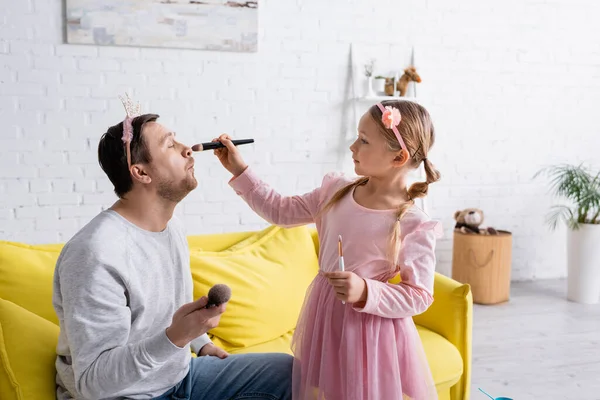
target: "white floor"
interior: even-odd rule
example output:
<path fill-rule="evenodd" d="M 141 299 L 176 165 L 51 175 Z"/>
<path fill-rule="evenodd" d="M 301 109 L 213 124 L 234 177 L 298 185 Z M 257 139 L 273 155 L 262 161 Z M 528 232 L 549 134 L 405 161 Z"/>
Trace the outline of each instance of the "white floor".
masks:
<path fill-rule="evenodd" d="M 585 399 L 600 400 L 600 305 L 582 305 L 566 301 L 566 282 L 562 280 L 544 280 L 535 282 L 516 282 L 511 285 L 511 300 L 507 303 L 490 306 L 474 305 L 473 356 L 472 388 L 471 400 L 490 399 L 479 391 L 479 387 L 496 397 L 504 396 L 519 400 L 531 399 L 574 400 Z"/>

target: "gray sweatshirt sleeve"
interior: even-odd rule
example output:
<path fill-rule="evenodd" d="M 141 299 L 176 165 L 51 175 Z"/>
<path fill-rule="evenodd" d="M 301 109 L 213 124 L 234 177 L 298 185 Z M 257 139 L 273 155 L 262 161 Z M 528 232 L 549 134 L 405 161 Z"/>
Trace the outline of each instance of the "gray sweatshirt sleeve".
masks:
<path fill-rule="evenodd" d="M 212 343 L 207 334 L 205 334 L 195 339 L 190 343 L 192 351 L 198 355 L 201 349 L 207 344 Z"/>
<path fill-rule="evenodd" d="M 189 347 L 179 348 L 168 339 L 164 330 L 149 333 L 149 336 L 137 342 L 127 343 L 131 325 L 131 312 L 128 306 L 126 277 L 119 273 L 117 268 L 105 262 L 112 257 L 99 257 L 88 250 L 79 248 L 65 251 L 56 265 L 59 271 L 58 282 L 64 313 L 64 320 L 60 323 L 69 341 L 71 360 L 77 390 L 87 398 L 96 398 L 109 397 L 129 387 L 145 378 L 178 352 L 189 352 Z"/>

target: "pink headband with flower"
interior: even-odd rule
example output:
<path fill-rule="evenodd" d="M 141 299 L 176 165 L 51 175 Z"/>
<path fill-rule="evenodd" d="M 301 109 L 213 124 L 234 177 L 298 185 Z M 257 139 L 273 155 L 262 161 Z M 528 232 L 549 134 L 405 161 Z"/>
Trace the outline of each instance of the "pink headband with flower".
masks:
<path fill-rule="evenodd" d="M 382 113 L 382 122 L 385 127 L 392 130 L 402 148 L 408 151 L 408 149 L 399 132 L 397 126 L 401 121 L 401 116 L 400 112 L 397 108 L 389 106 L 384 107 L 381 103 L 376 104 Z"/>
<path fill-rule="evenodd" d="M 134 118 L 140 115 L 140 104 L 134 105 L 128 94 L 126 94 L 124 98 L 120 96 L 119 97 L 125 109 L 126 113 L 126 117 L 123 122 L 123 133 L 122 140 L 126 148 L 126 152 L 128 167 L 131 168 L 131 149 L 130 151 L 131 142 L 133 139 L 133 131 L 132 122 Z"/>

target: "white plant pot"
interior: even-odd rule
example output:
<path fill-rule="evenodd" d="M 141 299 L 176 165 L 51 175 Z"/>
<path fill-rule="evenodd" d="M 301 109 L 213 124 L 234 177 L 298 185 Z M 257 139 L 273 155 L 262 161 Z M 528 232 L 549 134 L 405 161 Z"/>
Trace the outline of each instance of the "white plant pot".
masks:
<path fill-rule="evenodd" d="M 373 88 L 375 92 L 377 95 L 381 95 L 384 94 L 385 88 L 385 79 L 374 79 L 374 86 Z"/>
<path fill-rule="evenodd" d="M 572 301 L 587 304 L 594 304 L 599 302 L 600 298 L 600 225 L 588 224 L 581 224 L 579 230 L 568 230 L 568 283 L 567 298 Z"/>

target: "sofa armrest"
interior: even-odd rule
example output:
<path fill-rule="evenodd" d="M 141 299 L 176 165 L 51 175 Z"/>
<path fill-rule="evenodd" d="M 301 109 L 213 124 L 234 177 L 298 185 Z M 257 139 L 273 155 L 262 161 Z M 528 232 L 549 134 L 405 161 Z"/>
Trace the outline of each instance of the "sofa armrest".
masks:
<path fill-rule="evenodd" d="M 451 399 L 456 400 L 468 399 L 470 392 L 471 368 L 472 326 L 472 296 L 470 286 L 466 284 L 462 284 L 436 272 L 434 283 L 434 300 L 431 306 L 422 314 L 413 317 L 415 323 L 439 334 L 456 346 L 463 359 L 463 374 L 461 378 L 451 389 Z"/>

